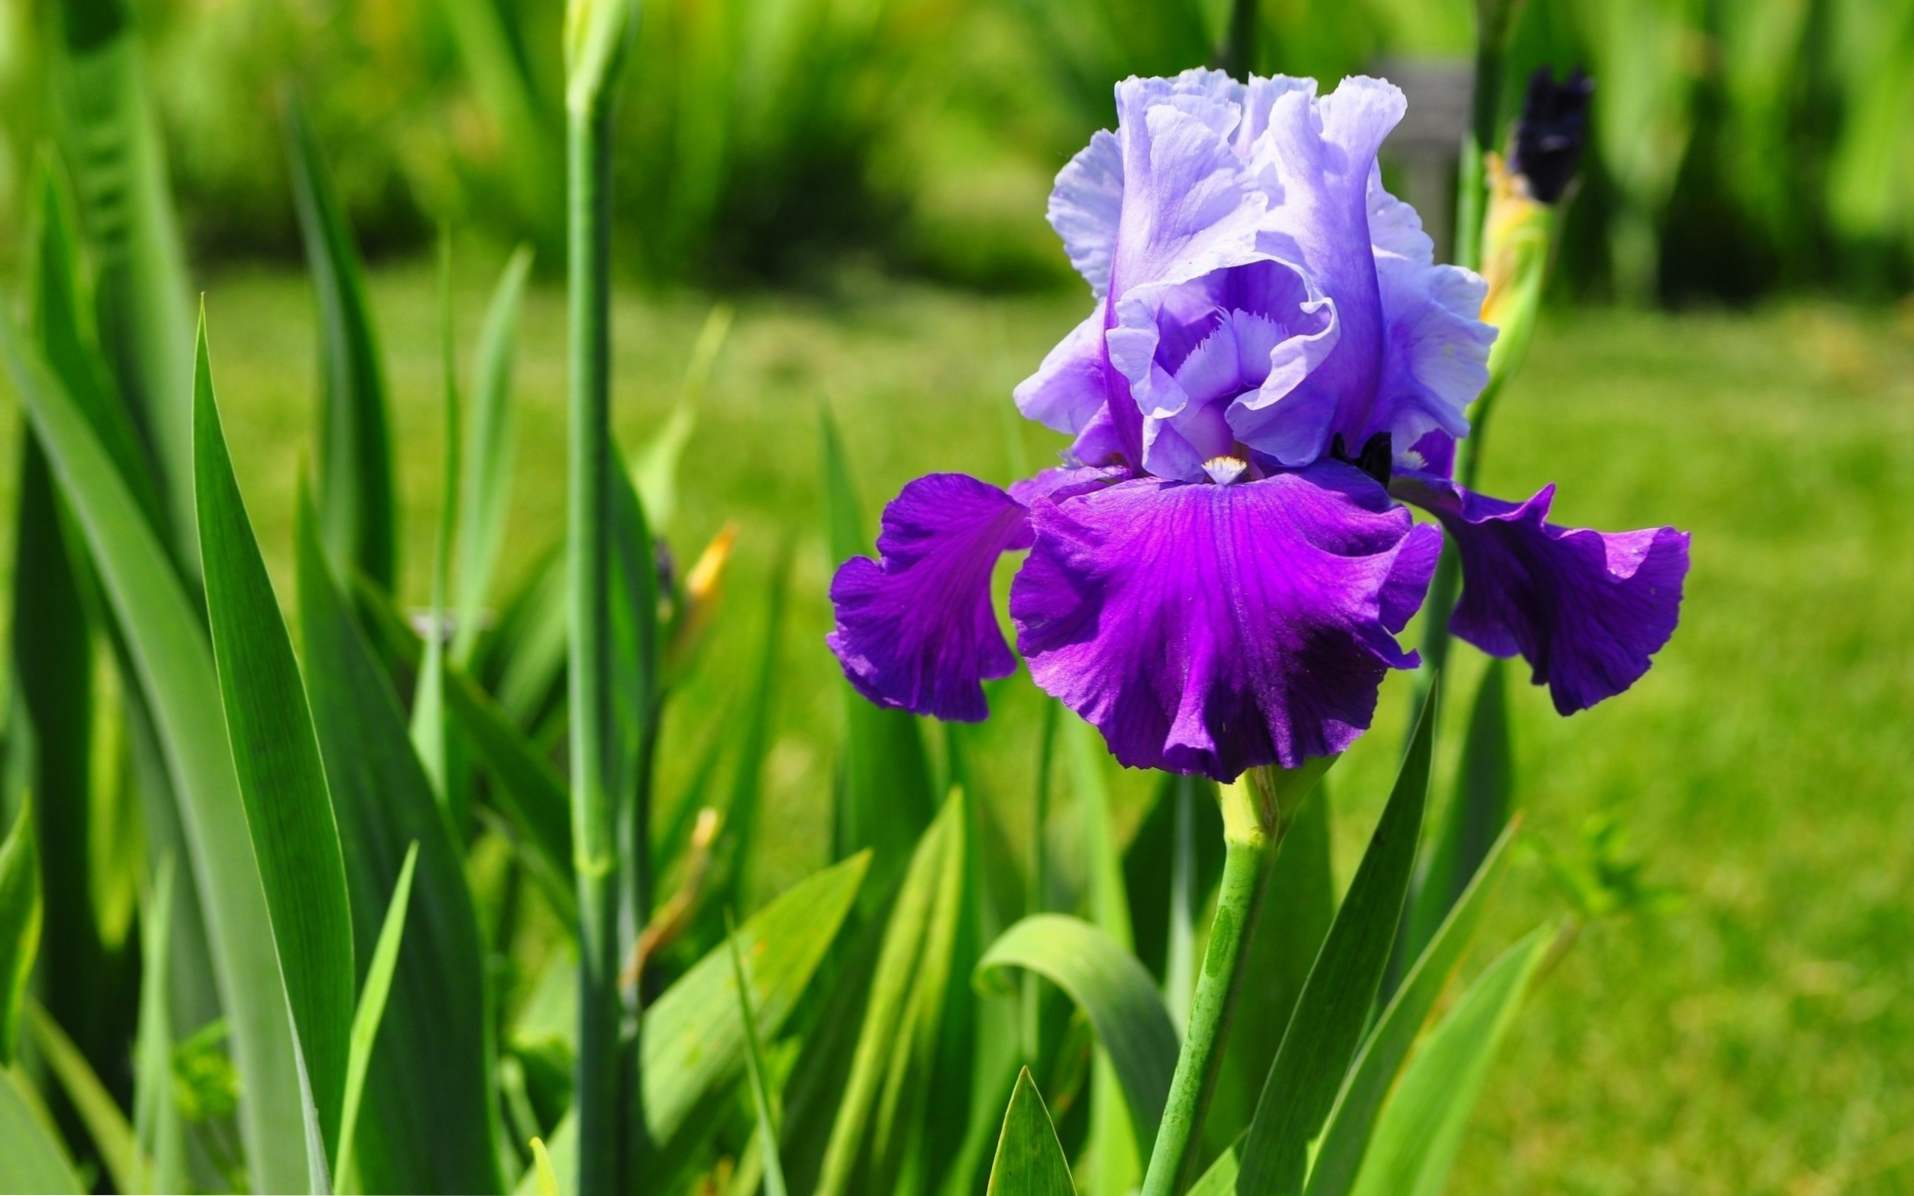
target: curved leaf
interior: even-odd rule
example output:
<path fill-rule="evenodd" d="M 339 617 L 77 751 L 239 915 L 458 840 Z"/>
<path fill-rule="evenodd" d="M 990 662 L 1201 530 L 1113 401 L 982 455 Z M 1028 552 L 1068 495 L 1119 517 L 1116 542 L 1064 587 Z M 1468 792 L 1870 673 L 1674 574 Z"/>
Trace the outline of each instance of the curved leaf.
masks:
<path fill-rule="evenodd" d="M 1074 1196 L 1075 1189 L 1064 1153 L 1053 1123 L 1027 1067 L 1020 1071 L 1005 1116 L 987 1188 L 987 1196 Z"/>
<path fill-rule="evenodd" d="M 1088 1017 L 1100 1043 L 1109 1056 L 1124 1094 L 1140 1149 L 1146 1153 L 1155 1139 L 1180 1046 L 1177 1033 L 1149 973 L 1103 931 L 1074 917 L 1040 913 L 1012 925 L 991 945 L 977 967 L 980 980 L 996 968 L 1021 967 L 1039 973 L 1067 992 Z"/>

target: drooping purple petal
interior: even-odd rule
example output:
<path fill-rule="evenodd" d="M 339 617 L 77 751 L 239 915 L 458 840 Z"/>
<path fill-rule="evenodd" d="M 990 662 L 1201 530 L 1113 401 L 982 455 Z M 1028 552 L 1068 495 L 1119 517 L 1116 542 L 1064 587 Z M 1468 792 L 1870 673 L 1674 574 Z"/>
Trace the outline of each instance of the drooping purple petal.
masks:
<path fill-rule="evenodd" d="M 1038 684 L 1100 729 L 1116 757 L 1126 765 L 1233 778 L 1248 767 L 1276 762 L 1291 768 L 1307 757 L 1340 753 L 1368 726 L 1385 670 L 1416 662 L 1392 637 L 1420 601 L 1435 562 L 1440 539 L 1432 526 L 1416 526 L 1371 479 L 1348 465 L 1330 461 L 1307 470 L 1233 485 L 1183 484 L 1143 478 L 1031 508 L 1036 542 L 1012 589 L 1011 609 L 1023 653 Z"/>
<path fill-rule="evenodd" d="M 1028 547 L 1032 534 L 1024 506 L 1003 491 L 965 474 L 931 474 L 911 481 L 885 509 L 877 545 L 880 560 L 857 556 L 840 566 L 830 590 L 837 626 L 826 639 L 852 685 L 873 703 L 957 721 L 980 721 L 988 714 L 980 681 L 1010 675 L 1016 662 L 1004 640 L 990 602 L 991 572 L 1001 552 Z M 1070 479 L 1062 478 L 1031 493 L 1063 486 Z"/>
<path fill-rule="evenodd" d="M 1651 656 L 1667 642 L 1676 626 L 1688 563 L 1689 534 L 1667 527 L 1612 533 L 1564 527 L 1546 521 L 1555 490 L 1549 485 L 1521 504 L 1480 495 L 1426 475 L 1398 475 L 1391 491 L 1436 515 L 1458 547 L 1465 585 L 1450 622 L 1450 631 L 1484 651 L 1501 657 L 1520 655 L 1531 665 L 1534 683 L 1547 684 L 1557 711 L 1572 714 L 1628 688 L 1650 668 Z"/>

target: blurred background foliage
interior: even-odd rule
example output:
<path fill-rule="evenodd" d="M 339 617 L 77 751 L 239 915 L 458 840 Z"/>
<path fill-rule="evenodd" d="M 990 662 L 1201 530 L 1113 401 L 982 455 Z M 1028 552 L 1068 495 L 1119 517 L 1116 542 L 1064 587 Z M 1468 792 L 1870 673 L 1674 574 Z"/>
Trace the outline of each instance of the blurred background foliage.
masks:
<path fill-rule="evenodd" d="M 1163 73 L 1214 58 L 1227 7 L 1218 0 L 657 0 L 644 8 L 638 74 L 620 112 L 621 265 L 631 277 L 708 286 L 802 279 L 849 256 L 962 284 L 1023 288 L 1059 280 L 1064 262 L 1027 215 L 1088 128 L 1109 124 L 1109 85 L 1127 73 Z M 1914 0 L 1531 0 L 1521 17 L 1509 70 L 1518 81 L 1538 63 L 1587 66 L 1598 79 L 1595 145 L 1569 236 L 1563 283 L 1578 292 L 1641 301 L 1703 297 L 1738 300 L 1781 287 L 1888 293 L 1914 279 L 1914 56 Z M 375 258 L 422 250 L 437 220 L 550 249 L 562 232 L 557 0 L 134 0 L 182 219 L 195 262 L 299 253 L 281 119 L 286 94 L 299 93 L 328 152 L 360 244 Z M 1335 4 L 1264 0 L 1257 69 L 1334 78 L 1363 70 L 1440 77 L 1430 63 L 1463 63 L 1473 16 L 1470 0 L 1361 0 Z M 48 136 L 46 90 L 62 0 L 22 0 L 0 12 L 0 218 L 21 220 L 34 146 Z"/>

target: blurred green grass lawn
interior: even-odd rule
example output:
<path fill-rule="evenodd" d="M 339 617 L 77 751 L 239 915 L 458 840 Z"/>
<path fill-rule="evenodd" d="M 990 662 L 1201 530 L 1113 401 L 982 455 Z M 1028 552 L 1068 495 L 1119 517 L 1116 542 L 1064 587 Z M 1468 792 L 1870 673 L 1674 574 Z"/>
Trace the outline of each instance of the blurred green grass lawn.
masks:
<path fill-rule="evenodd" d="M 1800 303 L 1743 314 L 1555 313 L 1497 418 L 1486 489 L 1513 498 L 1556 480 L 1561 521 L 1617 529 L 1670 521 L 1695 533 L 1683 626 L 1647 678 L 1622 699 L 1564 721 L 1527 685 L 1512 692 L 1527 838 L 1572 853 L 1587 819 L 1604 812 L 1624 823 L 1650 880 L 1682 894 L 1675 908 L 1592 927 L 1537 995 L 1500 1063 L 1451 1190 L 1461 1193 L 1914 1192 L 1914 788 L 1914 533 L 1914 322 L 1907 315 Z M 818 480 L 817 408 L 828 401 L 841 422 L 873 533 L 880 504 L 912 475 L 949 468 L 1009 482 L 1013 439 L 1032 464 L 1048 463 L 1057 438 L 1007 419 L 1010 388 L 1088 307 L 1083 296 L 988 298 L 852 277 L 825 294 L 744 299 L 683 466 L 681 511 L 667 533 L 681 563 L 727 518 L 742 526 L 719 629 L 699 678 L 677 699 L 664 794 L 725 717 L 761 636 L 761 595 L 781 541 L 796 548 L 764 833 L 766 884 L 783 885 L 823 859 L 826 803 L 843 689 L 821 640 L 829 624 Z M 307 454 L 315 372 L 311 299 L 302 279 L 278 273 L 219 277 L 207 294 L 216 374 L 243 484 L 271 555 L 285 564 L 293 483 Z M 426 270 L 379 271 L 371 286 L 392 384 L 407 525 L 407 594 L 421 599 L 441 449 L 434 281 Z M 510 570 L 524 566 L 561 532 L 563 295 L 547 287 L 531 294 L 522 327 Z M 617 425 L 627 447 L 639 443 L 672 403 L 705 306 L 691 298 L 625 298 L 616 312 Z M 1391 772 L 1408 691 L 1399 677 L 1383 693 L 1378 727 L 1337 770 L 1333 787 L 1345 881 Z M 1011 807 L 1027 792 L 1031 704 L 1014 693 L 977 740 L 995 800 Z M 1567 905 L 1539 856 L 1528 851 L 1501 897 L 1494 932 L 1502 942 Z M 469 346 L 490 280 L 474 254 L 460 264 L 458 325 Z M 1451 694 L 1471 694 L 1480 658 L 1466 649 Z"/>

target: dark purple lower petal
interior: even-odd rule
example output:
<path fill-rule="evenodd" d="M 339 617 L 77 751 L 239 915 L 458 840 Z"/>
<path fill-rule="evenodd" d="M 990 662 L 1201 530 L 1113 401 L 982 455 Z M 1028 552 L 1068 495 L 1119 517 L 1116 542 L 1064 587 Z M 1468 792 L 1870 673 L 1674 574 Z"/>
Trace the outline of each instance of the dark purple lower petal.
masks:
<path fill-rule="evenodd" d="M 1371 479 L 1352 467 L 1333 462 L 1234 486 L 1137 480 L 1030 507 L 1036 543 L 1013 585 L 1011 607 L 1020 646 L 1037 684 L 1098 727 L 1121 763 L 1230 779 L 1252 766 L 1274 763 L 1293 768 L 1308 757 L 1340 753 L 1368 726 L 1385 670 L 1416 663 L 1392 638 L 1422 598 L 1436 559 L 1440 538 L 1430 525 L 1416 526 Z"/>
<path fill-rule="evenodd" d="M 1558 712 L 1569 715 L 1626 689 L 1649 669 L 1651 656 L 1668 641 L 1676 625 L 1688 562 L 1689 535 L 1669 527 L 1614 533 L 1564 527 L 1546 522 L 1555 489 L 1547 486 L 1526 502 L 1516 503 L 1476 494 L 1427 475 L 1398 475 L 1393 492 L 1435 514 L 1458 545 L 1465 585 L 1449 624 L 1453 634 L 1499 657 L 1520 655 L 1532 666 L 1534 683 L 1547 684 Z"/>
<path fill-rule="evenodd" d="M 885 509 L 877 545 L 881 560 L 857 557 L 841 565 L 830 587 L 837 625 L 826 640 L 853 686 L 872 702 L 950 720 L 980 721 L 988 714 L 980 681 L 1010 675 L 1016 663 L 1000 631 L 990 601 L 991 573 L 1000 553 L 1029 546 L 1031 533 L 1024 506 L 1000 489 L 963 474 L 931 474 L 910 482 Z M 1045 482 L 1066 470 L 1040 475 Z"/>

